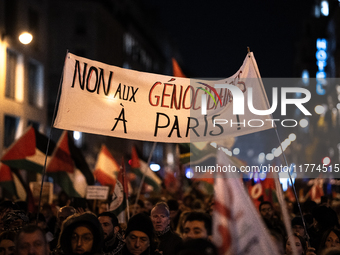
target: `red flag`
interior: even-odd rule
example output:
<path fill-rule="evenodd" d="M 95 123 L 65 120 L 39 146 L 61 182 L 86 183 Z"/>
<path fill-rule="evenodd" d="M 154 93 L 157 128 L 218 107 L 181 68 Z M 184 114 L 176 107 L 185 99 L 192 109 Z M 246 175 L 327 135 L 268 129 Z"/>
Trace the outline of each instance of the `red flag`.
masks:
<path fill-rule="evenodd" d="M 186 77 L 182 71 L 177 61 L 173 58 L 172 58 L 173 74 L 175 77 L 179 77 L 186 78 Z"/>
<path fill-rule="evenodd" d="M 131 168 L 140 168 L 140 163 L 138 155 L 135 147 L 133 146 L 132 145 L 131 158 Z"/>
<path fill-rule="evenodd" d="M 5 189 L 13 196 L 18 197 L 18 196 L 13 178 L 10 167 L 7 166 L 7 165 L 0 163 L 0 186 Z"/>
<path fill-rule="evenodd" d="M 309 192 L 311 200 L 315 201 L 316 203 L 320 203 L 322 195 L 323 196 L 324 196 L 323 185 L 323 179 L 318 178 L 313 180 L 313 185 L 310 190 Z"/>
<path fill-rule="evenodd" d="M 105 145 L 102 145 L 101 149 L 98 155 L 97 160 L 95 167 L 94 175 L 97 181 L 102 185 L 106 185 L 111 187 L 111 194 L 114 190 L 114 188 L 116 184 L 116 179 L 119 172 L 119 166 L 118 164 L 108 149 Z"/>
<path fill-rule="evenodd" d="M 122 157 L 122 161 L 119 174 L 118 176 L 118 180 L 122 183 L 124 191 L 126 197 L 128 197 L 128 186 L 126 172 L 124 160 L 124 157 Z"/>
<path fill-rule="evenodd" d="M 53 178 L 54 182 L 58 184 L 70 197 L 85 197 L 87 185 L 94 185 L 94 178 L 92 173 L 87 164 L 83 155 L 79 148 L 74 145 L 73 139 L 68 132 L 69 131 L 64 131 L 59 139 L 58 143 L 56 147 L 46 168 L 47 175 Z"/>

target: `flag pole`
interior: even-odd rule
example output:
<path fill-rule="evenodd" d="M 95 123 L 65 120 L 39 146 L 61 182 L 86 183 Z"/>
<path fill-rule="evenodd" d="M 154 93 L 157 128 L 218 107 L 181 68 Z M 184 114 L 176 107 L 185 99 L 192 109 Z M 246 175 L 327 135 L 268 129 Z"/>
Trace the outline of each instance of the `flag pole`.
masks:
<path fill-rule="evenodd" d="M 307 231 L 306 225 L 302 212 L 301 207 L 292 178 L 290 171 L 288 170 L 288 174 L 293 190 L 294 195 L 297 202 L 297 203 L 302 220 L 303 224 L 307 239 L 308 244 L 310 247 L 310 238 Z M 259 72 L 257 66 L 254 62 L 254 60 L 252 57 L 249 47 L 247 47 L 249 56 L 251 58 L 252 62 L 254 68 L 258 79 L 261 85 L 262 92 L 265 93 L 264 88 L 264 86 L 260 77 Z M 282 146 L 282 143 L 278 133 L 276 124 L 273 122 L 275 126 L 274 127 L 278 141 L 279 142 L 282 153 L 287 169 L 288 169 L 289 169 L 288 164 L 288 162 Z M 270 108 L 269 103 L 267 98 L 266 103 L 268 108 Z"/>
<path fill-rule="evenodd" d="M 127 211 L 127 218 L 129 222 L 130 217 L 128 196 L 128 188 L 127 183 L 125 167 L 124 156 L 122 156 L 122 160 L 121 169 L 120 169 L 122 174 L 122 178 L 123 192 L 125 194 Z M 125 192 L 126 190 L 127 192 Z M 126 218 L 125 219 L 126 221 Z"/>
<path fill-rule="evenodd" d="M 36 222 L 38 223 L 40 211 L 41 201 L 43 187 L 45 175 L 46 175 L 46 169 L 48 150 L 49 150 L 52 133 L 53 127 L 53 122 L 55 118 L 57 107 L 57 103 L 59 99 L 61 90 L 61 86 L 63 81 L 63 76 L 65 67 L 65 63 L 64 61 L 64 66 L 62 72 L 56 99 L 54 110 L 50 127 L 50 131 L 48 139 L 46 151 L 45 155 L 45 159 L 42 173 L 42 177 L 40 191 L 39 197 L 38 210 Z M 69 52 L 67 49 L 67 51 L 66 58 Z"/>
<path fill-rule="evenodd" d="M 138 191 L 136 199 L 134 209 L 137 205 L 137 203 L 139 199 L 141 191 L 144 181 L 147 169 L 147 168 L 146 168 L 144 172 L 143 173 L 143 174 L 140 185 Z M 147 167 L 148 167 L 149 167 L 153 153 L 155 149 L 157 142 L 154 142 L 151 150 L 150 153 L 147 163 Z M 135 214 L 135 210 L 131 213 Z"/>

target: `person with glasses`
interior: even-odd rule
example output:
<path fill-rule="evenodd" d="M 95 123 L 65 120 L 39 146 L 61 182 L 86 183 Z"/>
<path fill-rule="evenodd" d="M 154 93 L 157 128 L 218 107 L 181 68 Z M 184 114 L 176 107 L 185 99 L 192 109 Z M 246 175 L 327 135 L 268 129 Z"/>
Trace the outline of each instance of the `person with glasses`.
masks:
<path fill-rule="evenodd" d="M 59 238 L 60 254 L 71 255 L 85 255 L 102 254 L 102 249 L 103 245 L 104 237 L 103 231 L 100 223 L 95 214 L 88 212 L 79 214 L 75 214 L 67 218 L 64 222 L 62 226 L 61 233 Z"/>

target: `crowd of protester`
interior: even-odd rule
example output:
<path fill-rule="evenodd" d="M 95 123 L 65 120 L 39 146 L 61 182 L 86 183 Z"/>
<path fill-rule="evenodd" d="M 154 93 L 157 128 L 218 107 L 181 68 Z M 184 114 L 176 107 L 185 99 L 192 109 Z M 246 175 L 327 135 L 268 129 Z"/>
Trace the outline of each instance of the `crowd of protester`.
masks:
<path fill-rule="evenodd" d="M 97 201 L 94 205 L 85 200 L 71 199 L 54 203 L 53 205 L 45 204 L 40 207 L 40 213 L 30 213 L 27 209 L 27 204 L 19 202 L 4 201 L 0 203 L 0 255 L 113 255 L 117 254 L 152 255 L 217 255 L 218 251 L 212 240 L 212 216 L 214 208 L 213 197 L 197 193 L 192 193 L 184 196 L 180 200 L 169 197 L 146 198 L 142 196 L 140 199 L 131 198 L 124 217 L 119 221 L 114 211 L 110 211 L 110 203 L 106 201 Z M 311 200 L 301 204 L 302 218 L 297 207 L 293 203 L 289 213 L 292 232 L 288 231 L 283 223 L 281 211 L 277 205 L 263 200 L 258 209 L 264 224 L 270 234 L 272 244 L 277 246 L 279 254 L 291 255 L 296 247 L 297 255 L 323 255 L 340 254 L 340 229 L 337 208 L 328 203 L 317 204 Z"/>

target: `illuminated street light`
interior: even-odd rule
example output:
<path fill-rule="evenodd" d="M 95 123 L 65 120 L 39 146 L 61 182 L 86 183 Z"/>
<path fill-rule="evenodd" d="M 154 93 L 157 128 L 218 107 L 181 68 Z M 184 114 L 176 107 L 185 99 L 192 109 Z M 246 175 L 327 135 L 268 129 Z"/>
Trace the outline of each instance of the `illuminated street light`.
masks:
<path fill-rule="evenodd" d="M 299 125 L 303 128 L 307 127 L 308 125 L 308 120 L 304 119 L 301 119 L 299 123 Z"/>
<path fill-rule="evenodd" d="M 238 155 L 240 153 L 240 149 L 238 148 L 234 148 L 233 153 L 234 155 Z"/>
<path fill-rule="evenodd" d="M 321 105 L 317 105 L 314 110 L 316 110 L 314 111 L 318 114 L 320 114 L 324 113 L 325 109 L 325 107 Z"/>
<path fill-rule="evenodd" d="M 22 32 L 24 33 L 21 33 L 19 37 L 19 41 L 23 44 L 28 45 L 26 44 L 32 43 L 30 42 L 34 39 L 33 38 L 32 34 L 31 34 L 27 32 Z"/>
<path fill-rule="evenodd" d="M 296 135 L 293 133 L 291 133 L 288 138 L 289 138 L 290 141 L 295 141 L 296 139 Z"/>
<path fill-rule="evenodd" d="M 328 165 L 329 165 L 331 161 L 329 157 L 325 157 L 322 159 L 322 163 L 327 166 Z"/>
<path fill-rule="evenodd" d="M 150 165 L 150 169 L 155 172 L 159 171 L 161 168 L 159 164 L 153 164 L 155 163 L 151 164 Z"/>

